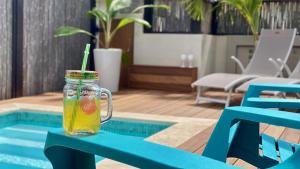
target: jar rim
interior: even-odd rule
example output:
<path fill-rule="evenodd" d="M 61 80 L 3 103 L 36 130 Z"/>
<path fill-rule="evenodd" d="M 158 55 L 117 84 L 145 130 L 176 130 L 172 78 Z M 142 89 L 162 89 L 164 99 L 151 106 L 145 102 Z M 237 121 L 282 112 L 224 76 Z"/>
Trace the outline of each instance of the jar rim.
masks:
<path fill-rule="evenodd" d="M 79 70 L 66 70 L 65 77 L 66 78 L 70 79 L 85 80 L 98 80 L 98 73 L 95 71 L 85 71 L 83 72 Z"/>

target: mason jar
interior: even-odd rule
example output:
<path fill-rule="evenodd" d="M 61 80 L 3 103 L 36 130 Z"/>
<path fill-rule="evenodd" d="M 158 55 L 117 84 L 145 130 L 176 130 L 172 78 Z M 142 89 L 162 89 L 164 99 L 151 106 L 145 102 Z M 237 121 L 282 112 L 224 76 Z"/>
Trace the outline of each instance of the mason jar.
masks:
<path fill-rule="evenodd" d="M 63 102 L 64 100 L 63 121 L 63 127 L 66 134 L 75 135 L 88 135 L 95 134 L 99 131 L 101 124 L 109 120 L 112 116 L 112 96 L 110 91 L 104 88 L 99 87 L 96 82 L 98 79 L 98 73 L 95 71 L 88 71 L 82 72 L 78 70 L 67 70 L 65 75 L 65 79 L 66 83 L 64 87 L 64 95 Z M 100 103 L 102 95 L 105 95 L 108 101 L 107 108 L 107 112 L 106 116 L 101 116 L 101 107 Z"/>

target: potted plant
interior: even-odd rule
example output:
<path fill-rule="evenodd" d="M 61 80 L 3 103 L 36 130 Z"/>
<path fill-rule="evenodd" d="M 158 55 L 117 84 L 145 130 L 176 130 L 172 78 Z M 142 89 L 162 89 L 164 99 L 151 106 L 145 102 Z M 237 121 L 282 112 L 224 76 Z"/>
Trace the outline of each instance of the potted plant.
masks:
<path fill-rule="evenodd" d="M 88 12 L 88 15 L 95 17 L 103 31 L 104 40 L 99 42 L 104 48 L 98 48 L 94 49 L 95 69 L 100 75 L 100 86 L 106 88 L 114 92 L 118 91 L 119 85 L 120 72 L 122 49 L 111 48 L 111 42 L 117 32 L 122 28 L 131 23 L 137 23 L 143 26 L 151 27 L 150 23 L 143 19 L 135 17 L 134 15 L 130 15 L 122 18 L 118 24 L 114 29 L 112 25 L 113 20 L 117 18 L 121 10 L 127 8 L 131 5 L 131 0 L 105 0 L 104 2 L 105 6 L 103 10 L 99 8 L 100 4 L 99 0 L 97 2 L 97 6 Z M 85 30 L 76 27 L 70 26 L 62 26 L 57 29 L 55 33 L 55 37 L 69 36 L 81 33 L 90 36 L 94 38 L 99 39 L 89 32 Z M 169 7 L 165 5 L 142 5 L 132 10 L 131 14 L 134 14 L 145 8 L 158 8 L 169 9 Z"/>

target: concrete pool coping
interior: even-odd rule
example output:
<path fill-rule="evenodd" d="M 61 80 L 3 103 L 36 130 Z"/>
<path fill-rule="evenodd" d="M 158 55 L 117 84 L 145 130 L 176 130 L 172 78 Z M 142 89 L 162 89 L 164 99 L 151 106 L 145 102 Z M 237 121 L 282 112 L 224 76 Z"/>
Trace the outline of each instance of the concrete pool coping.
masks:
<path fill-rule="evenodd" d="M 145 140 L 164 145 L 172 147 L 177 147 L 187 141 L 194 136 L 200 132 L 206 129 L 216 123 L 218 121 L 215 119 L 205 119 L 185 117 L 180 117 L 160 115 L 149 114 L 145 114 L 126 112 L 119 112 L 113 111 L 113 117 L 120 118 L 139 120 L 144 120 L 164 122 L 169 122 L 176 123 L 171 126 L 145 139 Z M 55 113 L 64 111 L 62 106 L 52 106 L 37 104 L 13 103 L 10 104 L 0 105 L 0 114 L 19 110 L 40 111 L 50 113 Z M 119 168 L 117 169 L 134 168 L 127 165 L 116 162 L 108 159 L 105 159 L 97 163 L 97 169 L 108 168 Z"/>

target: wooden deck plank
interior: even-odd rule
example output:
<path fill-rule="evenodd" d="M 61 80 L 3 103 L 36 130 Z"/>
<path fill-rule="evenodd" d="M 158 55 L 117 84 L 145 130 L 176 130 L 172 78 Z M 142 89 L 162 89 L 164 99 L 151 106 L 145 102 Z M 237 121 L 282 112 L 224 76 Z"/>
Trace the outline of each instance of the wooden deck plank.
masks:
<path fill-rule="evenodd" d="M 257 168 L 250 164 L 242 160 L 238 160 L 233 164 L 236 166 L 237 166 L 248 169 L 257 169 Z"/>
<path fill-rule="evenodd" d="M 269 125 L 268 127 L 264 132 L 264 133 L 277 139 L 280 138 L 280 137 L 283 133 L 285 129 L 285 127 L 277 126 Z"/>
<path fill-rule="evenodd" d="M 300 139 L 300 132 L 299 130 L 287 128 L 283 133 L 281 137 L 280 138 L 280 139 L 293 143 L 299 143 Z"/>
<path fill-rule="evenodd" d="M 215 126 L 216 125 L 214 125 L 199 133 L 186 142 L 177 147 L 188 151 L 193 152 L 200 154 L 202 154 L 202 151 L 198 151 L 200 148 L 206 145 L 209 138 Z"/>

